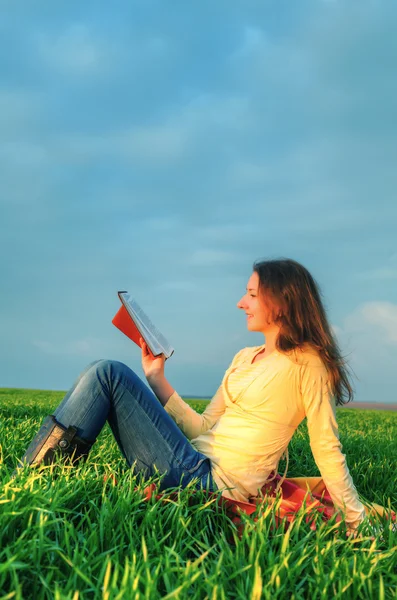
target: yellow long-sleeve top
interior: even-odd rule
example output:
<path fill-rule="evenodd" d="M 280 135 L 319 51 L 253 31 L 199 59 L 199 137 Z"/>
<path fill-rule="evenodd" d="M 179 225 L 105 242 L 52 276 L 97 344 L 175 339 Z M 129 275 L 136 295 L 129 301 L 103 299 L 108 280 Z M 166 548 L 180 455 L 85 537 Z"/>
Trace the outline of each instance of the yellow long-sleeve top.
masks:
<path fill-rule="evenodd" d="M 224 496 L 244 501 L 257 495 L 273 470 L 277 470 L 279 461 L 285 451 L 294 432 L 303 419 L 307 418 L 311 450 L 322 477 L 336 507 L 344 511 L 346 522 L 352 527 L 356 527 L 365 517 L 364 507 L 360 501 L 348 469 L 339 438 L 335 412 L 335 402 L 330 390 L 328 372 L 316 351 L 307 344 L 303 349 L 285 353 L 275 350 L 266 358 L 253 362 L 256 355 L 265 349 L 265 345 L 257 347 L 247 347 L 237 353 L 225 374 L 221 386 L 202 414 L 197 413 L 174 391 L 164 407 L 196 449 L 211 459 L 214 481 Z"/>

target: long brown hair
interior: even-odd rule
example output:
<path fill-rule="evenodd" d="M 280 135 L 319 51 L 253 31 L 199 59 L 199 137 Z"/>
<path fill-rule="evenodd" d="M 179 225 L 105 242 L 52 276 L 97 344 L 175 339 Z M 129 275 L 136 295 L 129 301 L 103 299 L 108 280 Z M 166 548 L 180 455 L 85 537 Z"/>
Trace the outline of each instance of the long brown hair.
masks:
<path fill-rule="evenodd" d="M 337 342 L 332 332 L 321 297 L 320 287 L 307 269 L 293 259 L 284 259 L 255 261 L 252 269 L 259 275 L 259 289 L 270 301 L 270 305 L 279 307 L 277 313 L 273 313 L 273 319 L 281 328 L 275 345 L 279 351 L 285 352 L 298 348 L 307 343 L 316 349 L 329 374 L 331 386 L 336 400 L 336 404 L 341 405 L 353 399 L 353 389 L 351 385 L 346 361 L 342 356 Z"/>

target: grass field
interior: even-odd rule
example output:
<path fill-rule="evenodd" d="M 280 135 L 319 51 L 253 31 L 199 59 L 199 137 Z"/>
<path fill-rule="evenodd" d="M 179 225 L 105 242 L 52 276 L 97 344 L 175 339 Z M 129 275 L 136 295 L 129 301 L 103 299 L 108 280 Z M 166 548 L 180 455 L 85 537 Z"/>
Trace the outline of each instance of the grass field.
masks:
<path fill-rule="evenodd" d="M 108 427 L 103 430 L 85 465 L 48 468 L 41 473 L 26 469 L 12 480 L 11 473 L 43 419 L 64 395 L 59 392 L 0 389 L 0 599 L 134 599 L 181 598 L 218 600 L 276 598 L 314 599 L 337 598 L 377 599 L 396 598 L 397 574 L 396 533 L 386 530 L 372 538 L 365 534 L 359 539 L 346 539 L 334 523 L 322 524 L 313 532 L 301 517 L 286 532 L 281 527 L 276 528 L 271 510 L 263 510 L 256 521 L 246 516 L 244 534 L 239 537 L 234 526 L 214 500 L 209 501 L 200 493 L 192 495 L 189 489 L 180 491 L 177 496 L 167 495 L 165 501 L 143 501 L 142 492 L 121 456 Z M 397 461 L 397 413 L 343 408 L 338 413 L 341 438 L 353 479 L 360 494 L 368 500 L 397 509 L 396 465 Z M 306 426 L 302 423 L 290 445 L 290 462 L 288 476 L 315 475 L 319 473 L 310 452 Z M 199 411 L 204 410 L 205 402 L 188 400 Z M 117 485 L 103 477 L 112 473 L 117 477 Z"/>

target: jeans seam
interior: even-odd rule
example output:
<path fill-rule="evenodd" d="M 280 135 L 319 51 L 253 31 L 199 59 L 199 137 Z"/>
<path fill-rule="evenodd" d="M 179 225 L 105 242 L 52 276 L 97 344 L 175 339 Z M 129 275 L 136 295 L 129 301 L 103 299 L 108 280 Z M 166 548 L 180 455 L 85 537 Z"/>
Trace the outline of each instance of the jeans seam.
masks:
<path fill-rule="evenodd" d="M 81 418 L 80 419 L 81 422 L 83 422 L 87 416 L 96 400 L 100 394 L 99 390 L 97 393 L 92 400 L 92 401 Z M 98 359 L 100 360 L 95 361 L 90 365 L 90 369 L 84 374 L 87 375 L 89 370 L 93 367 L 94 367 L 99 364 L 98 363 L 102 362 L 102 359 Z M 107 394 L 99 378 L 97 373 L 96 372 L 96 377 L 101 387 L 102 391 L 105 395 L 107 398 Z M 109 409 L 108 412 L 106 419 L 107 420 L 109 413 Z M 75 392 L 77 388 L 73 391 L 73 393 Z M 94 441 L 96 441 L 97 435 L 95 439 Z M 82 383 L 82 381 L 78 383 Z M 109 403 L 110 405 L 110 401 L 109 399 Z"/>
<path fill-rule="evenodd" d="M 86 410 L 81 417 L 79 417 L 80 422 L 84 422 L 84 421 L 91 410 L 93 405 L 98 397 L 100 393 L 99 391 L 94 397 L 92 401 L 89 406 L 89 407 L 86 408 Z M 57 422 L 63 426 L 64 428 L 65 426 L 60 422 L 57 411 L 56 412 L 55 410 L 53 415 Z M 94 440 L 87 440 L 86 438 L 82 437 L 85 441 L 95 442 L 97 438 L 97 435 Z M 70 425 L 75 427 L 77 426 L 72 423 L 70 423 Z"/>

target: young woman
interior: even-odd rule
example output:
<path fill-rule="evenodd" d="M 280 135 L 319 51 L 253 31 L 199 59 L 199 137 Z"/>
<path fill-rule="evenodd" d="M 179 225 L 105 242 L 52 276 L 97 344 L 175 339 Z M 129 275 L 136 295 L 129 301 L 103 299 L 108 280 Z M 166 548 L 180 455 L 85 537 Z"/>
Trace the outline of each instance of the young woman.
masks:
<path fill-rule="evenodd" d="M 255 262 L 245 293 L 237 305 L 246 315 L 248 330 L 264 333 L 266 344 L 245 348 L 236 354 L 212 400 L 201 416 L 183 401 L 164 376 L 164 356 L 153 357 L 142 340 L 142 366 L 151 390 L 125 364 L 107 360 L 96 361 L 87 367 L 52 415 L 47 418 L 22 459 L 26 464 L 52 463 L 55 454 L 70 455 L 74 461 L 86 456 L 107 420 L 128 464 L 146 478 L 157 472 L 162 474 L 161 489 L 186 485 L 194 479 L 193 485 L 206 487 L 209 491 L 222 490 L 222 496 L 242 501 L 257 497 L 265 483 L 277 470 L 278 464 L 299 424 L 306 416 L 313 455 L 336 508 L 342 512 L 350 529 L 355 529 L 365 518 L 364 506 L 360 501 L 341 450 L 334 407 L 353 397 L 345 365 L 329 326 L 316 281 L 303 266 L 290 259 Z"/>

